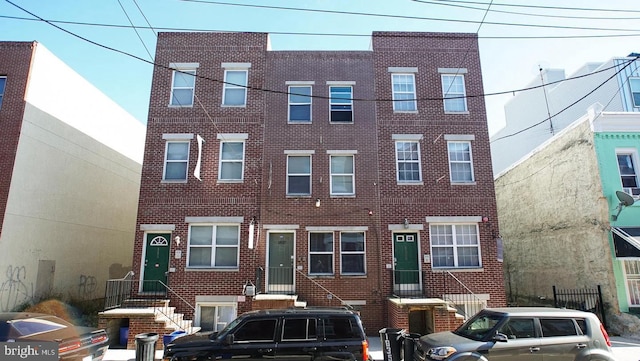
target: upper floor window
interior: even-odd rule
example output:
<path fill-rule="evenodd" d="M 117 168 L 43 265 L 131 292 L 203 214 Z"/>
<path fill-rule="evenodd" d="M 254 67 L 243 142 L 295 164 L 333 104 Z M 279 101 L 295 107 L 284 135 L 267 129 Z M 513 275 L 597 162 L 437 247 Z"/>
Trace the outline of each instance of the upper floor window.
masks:
<path fill-rule="evenodd" d="M 309 232 L 309 275 L 332 275 L 334 272 L 333 258 L 334 260 L 334 247 L 333 232 Z"/>
<path fill-rule="evenodd" d="M 399 140 L 395 142 L 396 150 L 396 159 L 397 181 L 401 183 L 421 182 L 421 175 L 420 152 L 419 141 Z"/>
<path fill-rule="evenodd" d="M 464 75 L 442 74 L 442 92 L 444 100 L 444 112 L 467 112 L 466 94 L 464 80 Z"/>
<path fill-rule="evenodd" d="M 189 107 L 193 106 L 195 88 L 196 70 L 194 69 L 175 69 L 173 72 L 172 86 L 170 104 L 171 106 L 184 107 Z"/>
<path fill-rule="evenodd" d="M 392 74 L 392 88 L 393 110 L 397 112 L 413 112 L 417 110 L 415 78 L 414 73 L 408 74 Z"/>
<path fill-rule="evenodd" d="M 467 141 L 448 141 L 448 151 L 450 175 L 450 179 L 452 183 L 467 183 L 474 182 L 474 176 L 471 149 L 471 143 Z"/>
<path fill-rule="evenodd" d="M 353 91 L 352 86 L 330 86 L 330 122 L 353 122 Z"/>
<path fill-rule="evenodd" d="M 193 137 L 193 134 L 163 134 L 163 139 L 166 139 L 163 176 L 163 181 L 186 181 L 187 179 L 188 162 L 189 158 L 190 141 Z"/>
<path fill-rule="evenodd" d="M 640 190 L 638 182 L 637 165 L 637 156 L 635 152 L 630 151 L 628 152 L 618 152 L 617 155 L 618 166 L 620 174 L 623 191 L 631 195 L 636 196 L 640 195 Z"/>
<path fill-rule="evenodd" d="M 365 264 L 365 238 L 363 232 L 340 232 L 341 270 L 341 274 L 362 275 L 366 273 Z"/>
<path fill-rule="evenodd" d="M 630 78 L 629 81 L 631 91 L 632 95 L 633 105 L 635 107 L 640 107 L 640 78 Z"/>
<path fill-rule="evenodd" d="M 289 116 L 288 118 L 289 122 L 311 122 L 312 88 L 309 84 L 306 86 L 289 86 Z"/>
<path fill-rule="evenodd" d="M 223 63 L 222 66 L 225 70 L 224 76 L 223 95 L 222 106 L 231 106 L 242 107 L 246 106 L 247 102 L 248 69 L 251 65 L 249 63 Z"/>
<path fill-rule="evenodd" d="M 287 160 L 287 195 L 311 195 L 311 155 L 288 155 Z"/>
<path fill-rule="evenodd" d="M 355 195 L 354 174 L 354 155 L 330 155 L 330 195 Z"/>
<path fill-rule="evenodd" d="M 188 267 L 203 268 L 238 268 L 239 260 L 239 250 L 240 228 L 238 225 L 191 225 L 189 229 L 189 250 L 187 263 Z"/>
<path fill-rule="evenodd" d="M 477 224 L 434 224 L 430 226 L 430 237 L 432 260 L 432 268 L 468 268 L 481 266 L 479 236 Z"/>
<path fill-rule="evenodd" d="M 245 148 L 245 141 L 249 136 L 246 134 L 218 134 L 217 137 L 220 141 L 220 150 L 219 165 L 218 180 L 223 181 L 242 181 L 243 179 Z"/>
<path fill-rule="evenodd" d="M 4 77 L 0 76 L 0 109 L 2 108 L 2 104 L 4 96 L 7 77 L 5 75 Z"/>

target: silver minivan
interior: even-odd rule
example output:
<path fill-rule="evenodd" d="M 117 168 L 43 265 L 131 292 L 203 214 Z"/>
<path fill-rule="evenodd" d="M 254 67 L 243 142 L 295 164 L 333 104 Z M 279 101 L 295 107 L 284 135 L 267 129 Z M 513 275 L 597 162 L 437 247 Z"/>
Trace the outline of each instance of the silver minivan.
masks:
<path fill-rule="evenodd" d="M 608 334 L 595 314 L 587 312 L 564 309 L 537 307 L 512 307 L 510 308 L 488 308 L 481 311 L 453 332 L 442 332 L 425 335 L 416 340 L 414 360 L 421 361 L 444 360 L 448 361 L 497 360 L 540 361 L 544 360 L 565 361 L 615 361 Z"/>

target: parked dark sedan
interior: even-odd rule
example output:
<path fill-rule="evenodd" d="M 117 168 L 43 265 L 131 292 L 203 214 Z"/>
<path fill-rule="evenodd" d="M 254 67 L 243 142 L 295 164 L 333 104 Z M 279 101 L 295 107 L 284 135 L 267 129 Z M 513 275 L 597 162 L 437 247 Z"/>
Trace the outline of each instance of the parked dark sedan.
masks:
<path fill-rule="evenodd" d="M 86 327 L 76 326 L 56 316 L 40 313 L 10 312 L 8 313 L 0 313 L 0 342 L 50 341 L 58 343 L 58 355 L 61 360 L 68 361 L 101 361 L 109 345 L 109 339 L 105 330 Z"/>

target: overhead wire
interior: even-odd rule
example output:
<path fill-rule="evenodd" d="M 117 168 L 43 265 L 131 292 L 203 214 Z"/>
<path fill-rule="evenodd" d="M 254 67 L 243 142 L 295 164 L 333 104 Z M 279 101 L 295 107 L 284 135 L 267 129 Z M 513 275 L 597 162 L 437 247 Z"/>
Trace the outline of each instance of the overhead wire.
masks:
<path fill-rule="evenodd" d="M 526 8 L 541 9 L 564 10 L 578 11 L 601 12 L 628 13 L 640 13 L 640 10 L 624 9 L 598 8 L 567 7 L 555 6 L 533 5 L 522 4 L 500 3 L 495 3 L 494 1 L 493 5 L 497 7 L 509 7 Z M 434 1 L 450 3 L 461 3 L 472 4 L 487 5 L 487 3 L 485 2 L 462 0 L 432 0 Z"/>

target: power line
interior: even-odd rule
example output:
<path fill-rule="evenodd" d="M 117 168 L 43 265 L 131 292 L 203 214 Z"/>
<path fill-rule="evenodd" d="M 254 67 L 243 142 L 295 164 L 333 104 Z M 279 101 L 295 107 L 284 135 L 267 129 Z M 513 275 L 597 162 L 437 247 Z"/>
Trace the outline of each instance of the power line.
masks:
<path fill-rule="evenodd" d="M 255 31 L 232 31 L 221 29 L 193 28 L 166 27 L 136 26 L 120 24 L 99 23 L 58 20 L 39 18 L 29 18 L 14 16 L 0 15 L 0 18 L 24 21 L 29 21 L 44 22 L 50 24 L 57 24 L 100 27 L 129 29 L 133 27 L 144 30 L 151 30 L 189 32 L 204 32 L 249 33 L 263 33 Z M 640 37 L 640 32 L 628 34 L 573 35 L 557 35 L 535 36 L 510 36 L 506 35 L 492 36 L 478 36 L 478 39 L 509 40 L 544 39 L 578 39 L 601 38 L 611 38 Z M 296 32 L 268 31 L 269 34 L 276 35 L 315 36 L 352 37 L 371 37 L 371 34 L 322 33 Z M 422 37 L 425 35 L 415 35 L 407 34 L 402 36 L 407 38 L 414 37 Z M 438 35 L 430 35 L 433 37 L 438 37 Z"/>
<path fill-rule="evenodd" d="M 564 7 L 554 6 L 529 5 L 519 4 L 493 3 L 494 6 L 525 8 L 542 9 L 563 10 L 580 11 L 599 12 L 634 13 L 640 13 L 640 10 L 621 9 L 595 8 Z M 485 2 L 465 1 L 459 0 L 433 0 L 439 2 L 458 3 L 473 4 L 484 5 L 488 4 Z"/>

